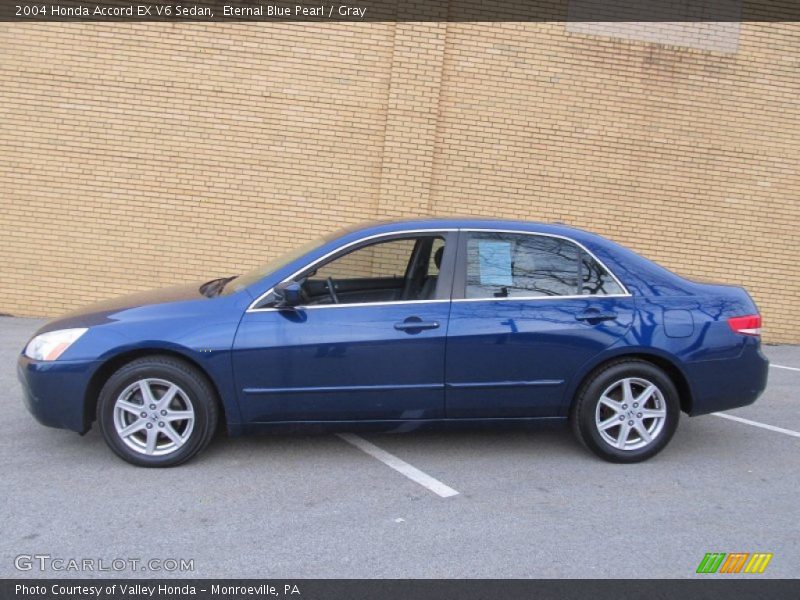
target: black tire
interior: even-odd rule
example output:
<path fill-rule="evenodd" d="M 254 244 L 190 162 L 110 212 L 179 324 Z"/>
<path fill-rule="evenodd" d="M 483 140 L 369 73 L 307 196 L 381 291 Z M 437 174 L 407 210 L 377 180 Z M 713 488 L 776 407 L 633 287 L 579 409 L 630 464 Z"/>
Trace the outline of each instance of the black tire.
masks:
<path fill-rule="evenodd" d="M 587 378 L 579 390 L 573 403 L 570 414 L 571 425 L 576 436 L 583 445 L 598 456 L 608 461 L 618 463 L 634 463 L 646 460 L 657 454 L 669 443 L 678 425 L 680 414 L 680 401 L 675 385 L 666 373 L 651 363 L 637 359 L 620 359 L 603 366 Z M 653 384 L 658 391 L 646 403 L 649 408 L 642 413 L 636 412 L 642 408 L 619 401 L 619 408 L 611 409 L 605 399 L 598 410 L 603 394 L 609 390 L 609 400 L 624 400 L 625 379 L 635 396 L 638 390 L 640 397 L 646 388 L 642 382 Z M 660 427 L 655 427 L 659 421 L 655 418 L 642 420 L 638 415 L 654 414 L 661 411 L 659 404 L 666 415 Z M 624 417 L 619 425 L 609 425 L 604 434 L 597 422 L 608 423 L 619 417 Z M 630 447 L 620 448 L 608 440 L 616 434 L 617 441 L 624 436 L 623 444 Z M 655 432 L 649 443 L 636 427 L 644 427 L 648 436 Z M 629 433 L 622 428 L 634 424 Z"/>
<path fill-rule="evenodd" d="M 108 379 L 98 397 L 98 422 L 106 443 L 119 456 L 131 464 L 147 467 L 170 467 L 186 462 L 209 444 L 217 428 L 219 417 L 219 409 L 215 392 L 203 374 L 184 361 L 168 356 L 148 356 L 133 361 L 123 366 Z M 165 453 L 161 455 L 146 455 L 146 448 L 138 451 L 125 442 L 116 429 L 115 419 L 124 418 L 138 422 L 141 415 L 115 416 L 115 406 L 119 396 L 139 381 L 144 379 L 164 381 L 176 386 L 182 394 L 176 394 L 177 410 L 190 409 L 195 413 L 189 429 L 189 420 L 169 421 L 169 426 L 175 425 L 171 432 L 177 432 L 182 426 L 185 439 L 179 447 L 176 442 L 173 449 L 169 449 L 171 440 L 158 429 L 162 424 L 156 416 L 150 417 L 150 413 L 157 414 L 144 406 L 142 414 L 148 413 L 148 417 L 140 421 L 150 429 L 156 429 L 155 439 Z M 147 430 L 141 430 L 133 438 L 135 447 L 137 443 L 146 444 L 142 437 L 149 439 Z M 163 384 L 154 383 L 152 389 L 155 398 L 162 389 L 160 398 L 164 398 L 166 390 Z M 133 391 L 129 401 L 135 404 L 143 400 L 143 393 Z"/>

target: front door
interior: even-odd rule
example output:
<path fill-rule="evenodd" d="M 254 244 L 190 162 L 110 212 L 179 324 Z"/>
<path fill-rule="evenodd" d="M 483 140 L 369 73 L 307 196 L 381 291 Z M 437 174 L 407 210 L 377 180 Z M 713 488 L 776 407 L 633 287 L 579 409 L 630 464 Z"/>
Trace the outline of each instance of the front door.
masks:
<path fill-rule="evenodd" d="M 302 283 L 305 299 L 302 306 L 282 311 L 268 305 L 246 312 L 236 335 L 233 351 L 234 370 L 244 422 L 435 419 L 444 416 L 444 358 L 452 268 L 442 268 L 454 261 L 454 244 L 447 243 L 449 233 L 428 232 L 410 235 L 393 235 L 352 247 L 320 264 L 312 265 L 293 279 Z"/>

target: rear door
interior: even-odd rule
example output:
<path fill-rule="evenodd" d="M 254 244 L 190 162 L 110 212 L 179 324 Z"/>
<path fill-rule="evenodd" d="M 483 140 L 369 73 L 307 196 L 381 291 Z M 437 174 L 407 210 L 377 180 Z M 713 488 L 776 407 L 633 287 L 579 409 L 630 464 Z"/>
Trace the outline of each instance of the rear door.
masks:
<path fill-rule="evenodd" d="M 446 414 L 448 418 L 482 418 L 555 416 L 559 413 L 566 384 L 581 365 L 617 341 L 631 325 L 634 313 L 633 299 L 618 280 L 592 255 L 573 241 L 554 236 L 517 232 L 461 231 L 449 328 L 446 364 Z"/>

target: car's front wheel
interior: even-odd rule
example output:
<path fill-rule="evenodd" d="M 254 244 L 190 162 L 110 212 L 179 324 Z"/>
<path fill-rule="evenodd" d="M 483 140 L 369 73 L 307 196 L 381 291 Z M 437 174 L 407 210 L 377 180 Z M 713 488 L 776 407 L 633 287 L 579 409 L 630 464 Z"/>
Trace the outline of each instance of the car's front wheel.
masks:
<path fill-rule="evenodd" d="M 132 464 L 150 467 L 164 467 L 177 465 L 188 460 L 208 445 L 216 429 L 218 417 L 218 408 L 214 392 L 205 377 L 189 364 L 168 356 L 152 356 L 135 360 L 122 367 L 111 376 L 101 390 L 98 402 L 98 421 L 106 442 L 115 453 Z"/>
<path fill-rule="evenodd" d="M 570 415 L 573 429 L 578 439 L 598 456 L 612 462 L 623 463 L 639 462 L 654 456 L 666 446 L 676 430 L 680 413 L 679 395 L 669 376 L 653 364 L 637 359 L 624 359 L 609 364 L 590 377 L 579 390 Z"/>

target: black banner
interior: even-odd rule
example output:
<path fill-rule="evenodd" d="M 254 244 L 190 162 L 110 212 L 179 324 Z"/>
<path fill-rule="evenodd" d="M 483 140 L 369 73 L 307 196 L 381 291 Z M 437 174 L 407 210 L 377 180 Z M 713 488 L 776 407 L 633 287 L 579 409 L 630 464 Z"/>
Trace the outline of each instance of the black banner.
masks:
<path fill-rule="evenodd" d="M 3 580 L 0 586 L 0 599 L 73 600 L 126 600 L 137 599 L 220 600 L 290 599 L 307 600 L 490 600 L 578 600 L 582 599 L 603 600 L 656 600 L 678 598 L 682 600 L 730 600 L 795 599 L 800 597 L 800 580 L 774 580 L 755 577 L 747 579 L 633 580 L 218 580 L 207 579 L 187 580 L 131 580 L 91 579 Z"/>
<path fill-rule="evenodd" d="M 211 0 L 166 1 L 162 0 L 0 0 L 0 21 L 140 21 L 255 22 L 291 21 L 296 22 L 432 21 L 470 22 L 483 21 L 670 22 L 800 21 L 800 0 L 479 0 L 359 0 L 331 2 L 324 0 L 311 1 Z"/>

